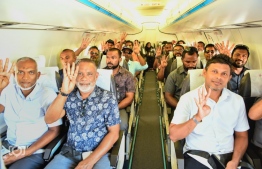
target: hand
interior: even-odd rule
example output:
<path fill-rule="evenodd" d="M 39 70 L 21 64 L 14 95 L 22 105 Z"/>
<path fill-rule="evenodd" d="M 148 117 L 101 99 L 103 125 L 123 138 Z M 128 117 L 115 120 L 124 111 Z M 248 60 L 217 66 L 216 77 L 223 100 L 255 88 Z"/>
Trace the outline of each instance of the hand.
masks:
<path fill-rule="evenodd" d="M 62 85 L 61 90 L 62 92 L 67 94 L 71 93 L 71 92 L 74 88 L 76 83 L 76 79 L 78 74 L 78 70 L 79 68 L 77 65 L 75 69 L 75 65 L 74 61 L 71 68 L 69 63 L 66 64 L 68 65 L 63 68 L 63 76 L 64 76 Z"/>
<path fill-rule="evenodd" d="M 196 48 L 198 48 L 197 43 L 195 42 L 193 42 L 192 46 Z"/>
<path fill-rule="evenodd" d="M 4 156 L 3 155 L 3 160 L 5 165 L 8 165 L 15 162 L 16 161 L 25 157 L 26 155 L 25 150 L 22 150 L 19 149 L 15 150 L 9 153 Z"/>
<path fill-rule="evenodd" d="M 196 104 L 198 108 L 198 114 L 197 112 L 196 116 L 201 119 L 199 119 L 200 121 L 210 113 L 211 109 L 206 103 L 211 93 L 211 89 L 209 87 L 208 92 L 205 96 L 204 92 L 204 88 L 206 87 L 201 87 L 203 88 L 199 88 L 198 93 L 199 99 L 198 101 L 195 97 L 194 99 Z"/>
<path fill-rule="evenodd" d="M 237 169 L 238 165 L 239 164 L 232 161 L 229 161 L 227 164 L 225 169 Z"/>
<path fill-rule="evenodd" d="M 82 49 L 86 49 L 87 47 L 94 38 L 91 38 L 91 39 L 86 36 L 86 37 L 83 38 L 82 41 L 80 48 Z"/>
<path fill-rule="evenodd" d="M 156 51 L 156 53 L 155 57 L 160 57 L 162 52 L 162 48 L 163 47 L 159 46 Z"/>
<path fill-rule="evenodd" d="M 230 57 L 231 56 L 231 52 L 235 45 L 236 44 L 232 44 L 230 48 L 229 47 L 229 42 L 228 40 L 226 46 L 223 40 L 222 43 L 216 43 L 215 46 L 217 50 L 218 50 L 220 54 L 224 54 Z"/>
<path fill-rule="evenodd" d="M 90 158 L 86 158 L 86 159 L 82 161 L 79 163 L 78 164 L 75 169 L 92 169 L 94 165 L 94 163 Z"/>
<path fill-rule="evenodd" d="M 120 37 L 120 42 L 123 43 L 125 42 L 127 35 L 127 33 L 125 32 L 123 32 Z"/>
<path fill-rule="evenodd" d="M 13 63 L 9 71 L 8 70 L 9 63 L 9 59 L 7 58 L 3 67 L 3 62 L 1 58 L 0 61 L 0 91 L 6 87 L 9 83 L 10 77 L 11 75 L 14 71 L 15 63 Z"/>
<path fill-rule="evenodd" d="M 117 44 L 117 39 L 114 39 L 114 47 L 116 48 L 118 47 L 116 47 L 118 43 Z M 118 46 L 119 46 L 119 45 L 118 44 Z"/>
<path fill-rule="evenodd" d="M 138 42 L 136 41 L 135 40 L 133 48 L 133 52 L 136 54 L 139 54 L 140 50 L 140 47 Z"/>
<path fill-rule="evenodd" d="M 101 46 L 102 51 L 107 51 L 108 49 L 108 45 L 109 44 L 105 43 L 105 41 L 102 41 Z"/>
<path fill-rule="evenodd" d="M 168 56 L 162 56 L 161 61 L 161 66 L 160 64 L 161 68 L 165 68 L 167 66 Z"/>
<path fill-rule="evenodd" d="M 175 40 L 172 40 L 172 43 L 173 45 L 177 43 Z"/>

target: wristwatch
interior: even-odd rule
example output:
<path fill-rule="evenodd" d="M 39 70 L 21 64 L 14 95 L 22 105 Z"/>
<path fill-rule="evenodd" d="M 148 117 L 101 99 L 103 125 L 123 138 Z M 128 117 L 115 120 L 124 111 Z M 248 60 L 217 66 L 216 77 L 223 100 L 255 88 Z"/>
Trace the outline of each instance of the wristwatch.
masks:
<path fill-rule="evenodd" d="M 201 121 L 203 120 L 199 121 L 195 118 L 195 114 L 193 117 L 194 118 L 192 118 L 195 123 L 198 124 L 201 122 L 203 122 Z"/>
<path fill-rule="evenodd" d="M 68 97 L 66 96 L 70 95 L 63 92 L 60 90 L 60 94 L 63 96 L 64 96 Z"/>

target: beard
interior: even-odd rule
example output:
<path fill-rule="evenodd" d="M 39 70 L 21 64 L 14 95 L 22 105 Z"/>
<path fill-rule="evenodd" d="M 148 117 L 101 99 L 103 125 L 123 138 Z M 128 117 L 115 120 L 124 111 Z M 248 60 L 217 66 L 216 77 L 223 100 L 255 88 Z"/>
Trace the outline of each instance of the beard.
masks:
<path fill-rule="evenodd" d="M 239 64 L 237 64 L 237 61 L 243 61 L 241 60 L 235 60 L 232 64 L 233 66 L 237 68 L 241 68 L 244 67 L 245 63 Z"/>
<path fill-rule="evenodd" d="M 84 93 L 88 93 L 92 92 L 95 87 L 95 83 L 80 84 L 80 82 L 77 82 L 76 85 L 80 91 Z"/>
<path fill-rule="evenodd" d="M 109 62 L 108 64 L 107 62 L 107 67 L 110 69 L 114 69 L 118 68 L 119 64 L 119 62 L 117 65 L 113 65 L 113 64 Z M 112 66 L 109 66 L 110 63 Z"/>
<path fill-rule="evenodd" d="M 35 88 L 35 86 L 37 82 L 37 80 L 32 86 L 26 87 L 22 87 L 19 83 L 17 79 L 17 76 L 15 76 L 15 81 L 18 86 L 21 90 L 29 90 L 33 88 L 34 86 Z"/>

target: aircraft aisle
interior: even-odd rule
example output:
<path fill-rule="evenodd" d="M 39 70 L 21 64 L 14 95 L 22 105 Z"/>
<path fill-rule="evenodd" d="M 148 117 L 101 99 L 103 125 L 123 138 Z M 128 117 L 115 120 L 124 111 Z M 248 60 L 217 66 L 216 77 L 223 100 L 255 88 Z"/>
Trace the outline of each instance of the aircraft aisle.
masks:
<path fill-rule="evenodd" d="M 161 146 L 160 132 L 159 125 L 159 115 L 160 115 L 158 103 L 157 104 L 156 89 L 157 91 L 155 72 L 146 72 L 144 84 L 142 103 L 139 108 L 139 112 L 138 113 L 140 117 L 139 120 L 136 141 L 134 151 L 133 163 L 132 164 L 132 169 L 146 169 L 150 168 L 155 169 L 163 169 L 162 153 Z"/>

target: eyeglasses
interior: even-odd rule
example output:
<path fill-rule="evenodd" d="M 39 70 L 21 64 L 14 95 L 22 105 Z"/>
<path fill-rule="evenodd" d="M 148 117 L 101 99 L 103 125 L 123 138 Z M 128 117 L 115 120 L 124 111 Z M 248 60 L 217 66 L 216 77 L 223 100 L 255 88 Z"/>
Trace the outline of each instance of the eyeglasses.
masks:
<path fill-rule="evenodd" d="M 86 112 L 86 108 L 87 104 L 86 105 L 87 99 L 86 99 L 82 101 L 81 110 L 80 116 L 83 117 L 84 116 Z"/>
<path fill-rule="evenodd" d="M 92 52 L 91 52 L 89 53 L 92 55 L 96 55 L 97 57 L 98 53 Z"/>
<path fill-rule="evenodd" d="M 126 54 L 132 54 L 132 52 L 130 51 L 126 51 L 122 53 Z"/>
<path fill-rule="evenodd" d="M 204 52 L 206 53 L 210 53 L 212 54 L 216 51 L 212 50 L 208 50 L 206 51 Z"/>

